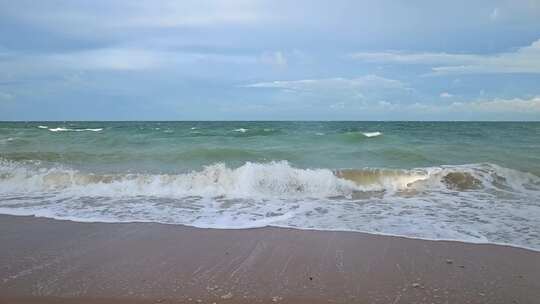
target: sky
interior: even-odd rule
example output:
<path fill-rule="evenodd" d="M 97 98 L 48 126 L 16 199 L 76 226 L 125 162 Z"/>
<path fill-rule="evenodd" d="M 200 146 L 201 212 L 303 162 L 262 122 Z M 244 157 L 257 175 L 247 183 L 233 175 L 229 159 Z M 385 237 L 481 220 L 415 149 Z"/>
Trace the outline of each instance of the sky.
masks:
<path fill-rule="evenodd" d="M 119 0 L 46 0 L 42 1 L 0 0 L 0 120 L 540 120 L 540 0 L 416 1 L 306 0 L 286 1 L 230 0 L 193 1 Z"/>

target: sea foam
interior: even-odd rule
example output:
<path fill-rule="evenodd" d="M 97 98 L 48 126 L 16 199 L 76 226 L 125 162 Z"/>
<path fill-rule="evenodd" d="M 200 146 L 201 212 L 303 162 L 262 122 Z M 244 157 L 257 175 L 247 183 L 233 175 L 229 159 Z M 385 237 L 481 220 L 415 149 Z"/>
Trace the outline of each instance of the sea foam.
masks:
<path fill-rule="evenodd" d="M 380 132 L 362 132 L 362 134 L 366 137 L 375 137 L 380 136 L 383 134 Z"/>
<path fill-rule="evenodd" d="M 103 128 L 94 128 L 76 129 L 72 129 L 61 127 L 57 127 L 59 128 L 49 128 L 48 130 L 52 132 L 82 132 L 86 131 L 99 132 L 103 130 Z"/>
<path fill-rule="evenodd" d="M 232 168 L 220 163 L 207 166 L 200 170 L 175 174 L 154 174 L 132 173 L 101 174 L 77 170 L 60 165 L 46 167 L 39 163 L 24 163 L 9 161 L 0 161 L 0 213 L 32 215 L 83 221 L 129 222 L 134 221 L 170 223 L 212 228 L 239 228 L 273 226 L 307 229 L 360 231 L 432 239 L 445 239 L 484 243 L 500 243 L 540 250 L 540 240 L 534 236 L 540 232 L 540 204 L 540 178 L 534 175 L 490 164 L 477 164 L 420 168 L 404 170 L 369 168 L 340 170 L 295 168 L 285 161 L 264 163 L 248 163 Z"/>
<path fill-rule="evenodd" d="M 482 188 L 521 193 L 540 191 L 540 179 L 534 175 L 490 164 L 483 164 L 431 167 L 404 170 L 371 168 L 334 170 L 326 169 L 305 169 L 292 167 L 287 161 L 263 163 L 254 163 L 248 162 L 238 168 L 230 168 L 221 163 L 205 166 L 203 170 L 174 174 L 146 174 L 140 173 L 102 174 L 82 172 L 62 166 L 46 168 L 9 161 L 1 161 L 0 166 L 0 188 L 4 193 L 21 192 L 66 191 L 76 195 L 79 190 L 81 195 L 126 196 L 149 195 L 159 197 L 177 197 L 194 196 L 211 197 L 222 196 L 230 198 L 303 198 L 353 197 L 356 192 L 380 191 L 391 195 L 397 191 L 410 191 L 451 190 L 470 191 Z"/>

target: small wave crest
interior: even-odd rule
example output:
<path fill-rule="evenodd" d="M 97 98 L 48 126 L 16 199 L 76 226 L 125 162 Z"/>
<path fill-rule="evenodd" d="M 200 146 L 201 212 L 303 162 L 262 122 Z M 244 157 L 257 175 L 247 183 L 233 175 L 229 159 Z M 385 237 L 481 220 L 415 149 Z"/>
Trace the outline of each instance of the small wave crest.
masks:
<path fill-rule="evenodd" d="M 0 144 L 6 144 L 15 140 L 17 139 L 12 137 L 11 137 L 7 137 L 9 138 L 0 139 Z"/>
<path fill-rule="evenodd" d="M 383 134 L 380 132 L 362 132 L 362 133 L 364 136 L 369 138 L 374 137 L 380 136 Z"/>
<path fill-rule="evenodd" d="M 57 127 L 59 128 L 48 128 L 49 131 L 54 132 L 81 132 L 88 131 L 95 132 L 99 132 L 103 130 L 103 128 L 93 128 L 77 129 L 73 129 L 61 127 Z"/>
<path fill-rule="evenodd" d="M 347 142 L 356 143 L 360 141 L 382 136 L 384 134 L 381 132 L 366 132 L 350 131 L 343 133 L 339 134 L 339 138 L 340 137 Z"/>

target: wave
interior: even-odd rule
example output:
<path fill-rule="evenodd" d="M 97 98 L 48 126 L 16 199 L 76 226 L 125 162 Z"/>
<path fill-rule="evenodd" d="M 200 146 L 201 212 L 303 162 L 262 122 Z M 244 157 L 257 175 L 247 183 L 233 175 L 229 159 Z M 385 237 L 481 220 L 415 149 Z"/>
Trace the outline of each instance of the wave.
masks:
<path fill-rule="evenodd" d="M 339 134 L 340 137 L 346 141 L 353 143 L 370 138 L 378 137 L 384 134 L 381 132 L 366 132 L 350 131 L 343 133 Z"/>
<path fill-rule="evenodd" d="M 226 130 L 214 129 L 205 129 L 191 128 L 187 136 L 192 137 L 247 137 L 270 136 L 276 135 L 284 133 L 281 129 L 274 128 L 270 128 L 255 127 L 251 128 L 239 128 Z"/>
<path fill-rule="evenodd" d="M 285 161 L 265 163 L 247 163 L 237 168 L 230 168 L 220 163 L 204 167 L 203 170 L 177 174 L 147 174 L 137 173 L 115 174 L 95 174 L 62 167 L 43 168 L 11 161 L 2 161 L 0 168 L 0 190 L 4 193 L 59 191 L 73 194 L 119 197 L 139 196 L 172 197 L 199 196 L 204 197 L 251 198 L 319 198 L 339 197 L 354 198 L 365 192 L 378 192 L 390 194 L 401 191 L 426 191 L 442 189 L 460 191 L 471 191 L 488 188 L 507 191 L 522 192 L 531 190 L 540 191 L 540 179 L 534 175 L 490 164 L 481 164 L 422 168 L 406 170 L 384 169 L 348 169 L 340 170 L 295 168 Z"/>
<path fill-rule="evenodd" d="M 48 130 L 52 132 L 81 132 L 86 131 L 99 132 L 103 130 L 103 128 L 94 128 L 76 129 L 72 129 L 60 127 L 56 128 L 49 128 Z"/>
<path fill-rule="evenodd" d="M 80 221 L 117 222 L 154 222 L 189 225 L 197 227 L 231 229 L 270 226 L 325 230 L 347 230 L 396 235 L 415 238 L 455 240 L 468 242 L 506 244 L 540 250 L 538 219 L 540 215 L 540 180 L 538 176 L 491 164 L 477 164 L 431 167 L 402 170 L 373 168 L 332 170 L 295 168 L 285 161 L 262 163 L 246 163 L 239 167 L 231 168 L 219 163 L 208 166 L 201 170 L 175 174 L 154 174 L 132 173 L 102 174 L 85 172 L 58 165 L 48 167 L 39 162 L 23 162 L 0 160 L 0 214 L 29 215 Z"/>
<path fill-rule="evenodd" d="M 40 125 L 38 126 L 37 127 L 37 128 L 44 129 L 48 129 L 48 127 L 46 126 Z"/>
<path fill-rule="evenodd" d="M 15 140 L 17 139 L 12 137 L 11 137 L 7 137 L 9 138 L 0 139 L 0 144 L 6 144 Z"/>
<path fill-rule="evenodd" d="M 364 136 L 369 138 L 370 137 L 375 137 L 380 136 L 383 134 L 380 132 L 362 132 L 362 133 Z"/>

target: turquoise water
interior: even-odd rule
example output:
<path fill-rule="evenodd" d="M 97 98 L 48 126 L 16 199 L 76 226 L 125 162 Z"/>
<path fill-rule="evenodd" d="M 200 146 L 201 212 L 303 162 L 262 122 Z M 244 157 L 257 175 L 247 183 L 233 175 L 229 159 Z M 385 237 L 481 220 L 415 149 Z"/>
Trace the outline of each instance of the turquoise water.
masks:
<path fill-rule="evenodd" d="M 540 123 L 450 122 L 44 122 L 14 123 L 2 122 L 0 126 L 0 213 L 28 214 L 85 221 L 150 221 L 218 228 L 239 228 L 271 225 L 309 229 L 362 231 L 434 239 L 449 239 L 476 242 L 500 243 L 540 249 Z"/>
<path fill-rule="evenodd" d="M 286 160 L 293 166 L 303 168 L 406 168 L 477 163 L 492 163 L 540 175 L 540 123 L 431 122 L 99 122 L 53 123 L 0 123 L 0 157 L 9 160 L 37 160 L 54 163 L 58 162 L 72 167 L 107 172 L 133 171 L 138 172 L 174 173 L 200 169 L 205 165 L 221 162 L 231 166 L 239 166 L 246 162 L 262 162 Z M 384 136 L 366 137 L 362 132 L 381 132 Z M 79 132 L 59 130 L 51 133 L 56 127 L 76 130 L 93 129 Z M 37 126 L 48 126 L 44 130 Z"/>

